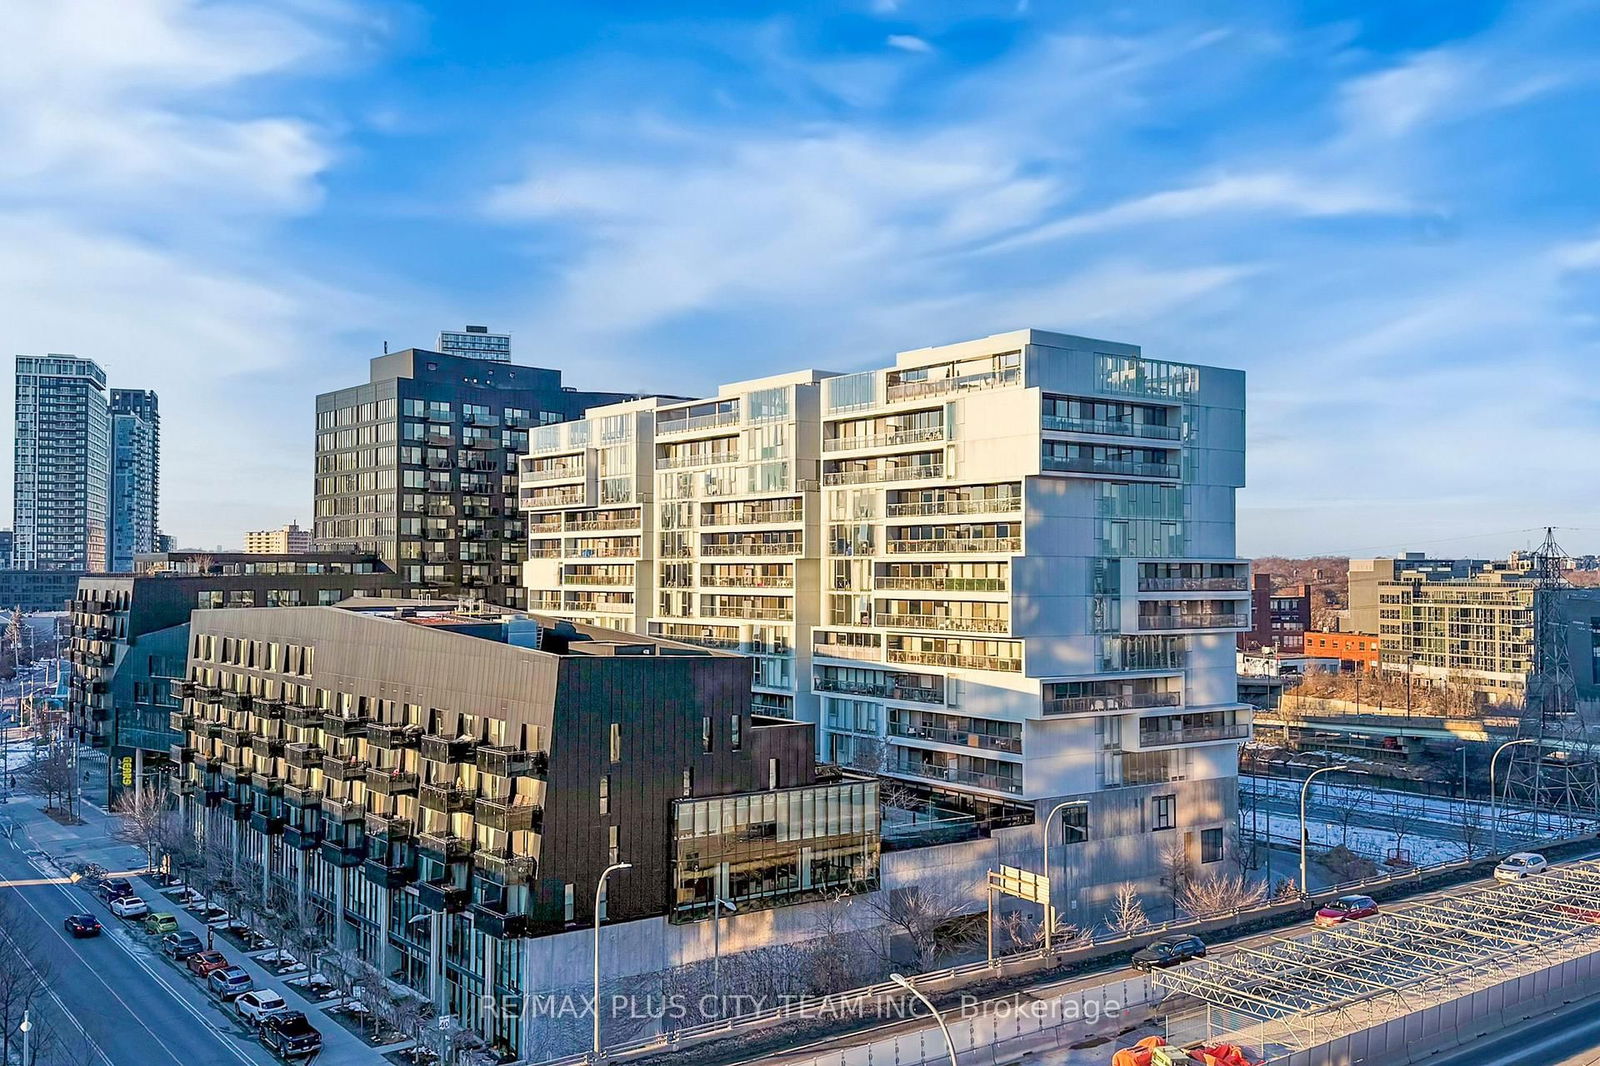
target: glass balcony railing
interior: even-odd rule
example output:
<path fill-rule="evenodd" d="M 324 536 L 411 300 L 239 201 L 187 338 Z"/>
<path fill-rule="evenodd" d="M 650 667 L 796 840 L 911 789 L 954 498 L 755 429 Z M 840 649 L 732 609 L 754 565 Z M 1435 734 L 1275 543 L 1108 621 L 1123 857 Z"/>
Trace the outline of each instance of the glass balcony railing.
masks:
<path fill-rule="evenodd" d="M 1181 694 L 1176 692 L 1147 692 L 1109 695 L 1091 695 L 1057 698 L 1047 698 L 1043 700 L 1043 714 L 1050 715 L 1094 714 L 1155 708 L 1176 707 L 1181 706 Z"/>
<path fill-rule="evenodd" d="M 1146 748 L 1215 742 L 1228 740 L 1247 739 L 1251 734 L 1252 726 L 1246 722 L 1233 724 L 1186 727 L 1174 729 L 1148 730 L 1140 729 L 1139 740 L 1141 748 Z"/>
<path fill-rule="evenodd" d="M 1153 463 L 1080 457 L 1045 455 L 1042 460 L 1043 469 L 1049 471 L 1072 472 L 1173 479 L 1181 475 L 1180 465 L 1176 463 Z"/>
<path fill-rule="evenodd" d="M 1136 437 L 1148 439 L 1177 440 L 1181 435 L 1181 429 L 1174 426 L 1129 422 L 1074 418 L 1045 414 L 1042 418 L 1042 427 L 1047 430 Z"/>
<path fill-rule="evenodd" d="M 1191 614 L 1149 615 L 1142 614 L 1138 616 L 1138 627 L 1143 630 L 1243 629 L 1249 627 L 1248 615 L 1229 613 Z"/>
<path fill-rule="evenodd" d="M 1021 794 L 1022 784 L 1020 778 L 960 769 L 935 763 L 923 763 L 909 760 L 895 764 L 892 769 L 894 773 L 970 786 L 987 790 L 1015 794 Z"/>

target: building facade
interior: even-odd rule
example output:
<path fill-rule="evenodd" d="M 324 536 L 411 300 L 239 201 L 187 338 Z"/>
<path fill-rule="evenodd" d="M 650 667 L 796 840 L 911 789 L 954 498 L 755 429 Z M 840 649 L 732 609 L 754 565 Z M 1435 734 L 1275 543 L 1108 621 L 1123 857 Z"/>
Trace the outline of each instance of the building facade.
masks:
<path fill-rule="evenodd" d="M 438 337 L 438 350 L 445 354 L 497 362 L 509 362 L 511 358 L 511 340 L 509 334 L 491 334 L 486 327 L 469 325 L 460 331 L 441 331 Z"/>
<path fill-rule="evenodd" d="M 521 1016 L 478 1010 L 487 996 L 505 1002 L 552 979 L 529 962 L 531 938 L 591 924 L 664 916 L 693 921 L 722 896 L 746 911 L 796 902 L 845 886 L 875 886 L 878 862 L 877 782 L 862 778 L 818 779 L 810 727 L 751 715 L 748 668 L 739 656 L 481 607 L 466 613 L 428 602 L 397 602 L 348 608 L 199 612 L 193 621 L 182 707 L 172 716 L 186 736 L 176 754 L 185 769 L 175 784 L 187 825 L 232 852 L 237 868 L 262 877 L 263 893 L 315 921 L 340 947 L 351 948 L 514 1056 L 523 1044 Z M 595 887 L 603 869 L 620 860 L 633 866 L 610 877 L 595 914 Z"/>
<path fill-rule="evenodd" d="M 7 609 L 17 607 L 26 612 L 64 612 L 75 595 L 79 579 L 86 572 L 81 570 L 52 570 L 8 569 L 0 571 L 0 605 Z"/>
<path fill-rule="evenodd" d="M 292 522 L 278 529 L 245 532 L 245 553 L 277 555 L 308 553 L 314 551 L 314 537 L 310 530 L 303 529 Z"/>
<path fill-rule="evenodd" d="M 315 539 L 320 550 L 345 550 L 377 555 L 399 574 L 407 593 L 436 597 L 470 597 L 508 605 L 523 602 L 520 571 L 527 548 L 527 532 L 516 506 L 517 458 L 527 451 L 530 429 L 580 415 L 587 407 L 628 398 L 619 394 L 578 392 L 562 386 L 560 372 L 412 349 L 373 359 L 370 382 L 317 397 Z"/>
<path fill-rule="evenodd" d="M 1377 669 L 1379 664 L 1381 644 L 1379 636 L 1356 633 L 1332 632 L 1306 632 L 1304 636 L 1304 651 L 1306 655 L 1340 660 L 1340 670 L 1347 672 L 1362 672 Z"/>
<path fill-rule="evenodd" d="M 112 436 L 112 475 L 109 505 L 110 571 L 120 573 L 131 572 L 134 555 L 156 552 L 159 514 L 160 456 L 160 420 L 157 394 L 148 390 L 111 389 L 110 412 Z"/>
<path fill-rule="evenodd" d="M 1144 359 L 1135 346 L 1022 330 L 962 344 L 902 353 L 892 368 L 842 376 L 812 371 L 726 386 L 711 400 L 591 411 L 585 421 L 545 430 L 522 463 L 520 503 L 529 511 L 529 593 L 544 610 L 753 654 L 758 707 L 817 723 L 821 758 L 878 772 L 943 804 L 1009 819 L 1042 815 L 1061 801 L 1080 801 L 1096 827 L 1083 861 L 1108 879 L 1136 879 L 1154 866 L 1154 845 L 1141 834 L 1151 825 L 1176 828 L 1194 854 L 1212 853 L 1233 814 L 1237 746 L 1250 734 L 1250 709 L 1235 698 L 1235 639 L 1248 626 L 1249 564 L 1234 557 L 1234 492 L 1243 482 L 1243 376 L 1240 372 Z M 653 452 L 654 500 L 641 495 Z"/>
<path fill-rule="evenodd" d="M 71 618 L 67 656 L 71 664 L 68 710 L 70 724 L 83 741 L 109 750 L 108 802 L 138 782 L 160 781 L 170 769 L 170 749 L 184 739 L 170 728 L 169 715 L 178 708 L 169 683 L 184 677 L 190 617 L 195 612 L 209 609 L 333 604 L 354 596 L 374 596 L 395 591 L 395 577 L 377 559 L 348 556 L 274 556 L 190 554 L 139 557 L 140 574 L 83 576 L 61 602 L 70 600 Z"/>
<path fill-rule="evenodd" d="M 54 354 L 38 357 L 16 357 L 14 476 L 14 566 L 18 569 L 105 571 L 110 561 L 109 506 L 112 488 L 111 429 L 105 372 L 90 359 Z"/>

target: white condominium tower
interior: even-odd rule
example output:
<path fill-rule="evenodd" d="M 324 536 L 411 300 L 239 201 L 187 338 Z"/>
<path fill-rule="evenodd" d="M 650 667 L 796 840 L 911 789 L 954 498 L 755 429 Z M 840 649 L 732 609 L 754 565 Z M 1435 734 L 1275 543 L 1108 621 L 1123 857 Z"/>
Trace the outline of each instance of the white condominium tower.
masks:
<path fill-rule="evenodd" d="M 752 653 L 757 709 L 819 722 L 820 757 L 876 771 L 946 805 L 998 817 L 1030 806 L 1039 818 L 1063 800 L 1080 800 L 1054 828 L 1095 871 L 1082 879 L 1106 885 L 1147 874 L 1167 840 L 1179 840 L 1195 865 L 1219 861 L 1234 807 L 1237 747 L 1250 734 L 1250 711 L 1235 698 L 1234 633 L 1248 627 L 1248 565 L 1234 556 L 1234 496 L 1245 471 L 1243 372 L 1145 359 L 1136 346 L 1032 330 L 901 353 L 891 368 L 846 375 L 809 371 L 722 387 L 714 400 L 628 403 L 591 410 L 583 421 L 543 428 L 521 466 L 522 505 L 530 510 L 529 607 Z"/>

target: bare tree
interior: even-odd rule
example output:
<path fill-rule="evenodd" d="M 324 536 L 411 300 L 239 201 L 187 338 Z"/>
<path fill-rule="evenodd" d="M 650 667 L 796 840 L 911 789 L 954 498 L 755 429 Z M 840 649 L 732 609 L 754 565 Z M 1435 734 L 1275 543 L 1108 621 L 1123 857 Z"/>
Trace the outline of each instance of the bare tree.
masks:
<path fill-rule="evenodd" d="M 25 1011 L 34 1010 L 51 976 L 47 946 L 39 940 L 34 927 L 25 924 L 12 913 L 8 904 L 0 900 L 0 1031 L 0 1062 L 10 1062 L 16 1033 Z"/>
<path fill-rule="evenodd" d="M 174 818 L 174 813 L 169 806 L 167 793 L 159 790 L 142 786 L 122 792 L 113 807 L 113 812 L 118 818 L 116 833 L 117 838 L 140 847 L 145 852 L 146 871 L 154 871 L 163 845 L 170 836 L 169 830 Z"/>
<path fill-rule="evenodd" d="M 969 894 L 955 891 L 941 885 L 929 884 L 887 890 L 864 896 L 861 905 L 896 937 L 903 937 L 912 948 L 915 963 L 919 972 L 929 970 L 941 955 L 974 942 L 978 935 L 971 920 L 976 909 Z M 887 956 L 894 950 L 891 942 L 883 945 L 885 963 L 894 961 Z"/>
<path fill-rule="evenodd" d="M 41 753 L 23 770 L 22 783 L 27 790 L 41 796 L 45 801 L 47 810 L 57 810 L 70 819 L 76 817 L 76 802 L 80 787 L 80 779 L 76 761 L 68 744 L 52 744 Z"/>
<path fill-rule="evenodd" d="M 1358 812 L 1364 809 L 1370 809 L 1375 793 L 1371 790 L 1357 785 L 1343 784 L 1331 788 L 1325 795 L 1325 812 L 1327 824 L 1337 829 L 1338 835 L 1337 844 L 1348 847 L 1350 831 L 1354 824 Z"/>
<path fill-rule="evenodd" d="M 1462 801 L 1455 806 L 1454 814 L 1455 830 L 1463 848 L 1463 857 L 1469 860 L 1475 858 L 1484 847 L 1484 839 L 1488 829 L 1488 818 L 1480 804 L 1467 801 Z"/>
<path fill-rule="evenodd" d="M 1194 917 L 1199 918 L 1241 910 L 1258 904 L 1266 898 L 1267 890 L 1264 884 L 1241 875 L 1220 874 L 1207 878 L 1190 880 L 1180 892 L 1179 904 L 1183 911 Z"/>
<path fill-rule="evenodd" d="M 1160 853 L 1161 883 L 1167 890 L 1173 918 L 1176 918 L 1182 894 L 1192 878 L 1188 854 L 1183 838 L 1173 835 L 1163 846 Z"/>
<path fill-rule="evenodd" d="M 1150 922 L 1135 884 L 1124 882 L 1118 887 L 1111 913 L 1107 920 L 1107 925 L 1113 932 L 1126 935 L 1137 934 L 1150 926 Z"/>
<path fill-rule="evenodd" d="M 881 937 L 880 931 L 861 928 L 866 908 L 859 906 L 857 894 L 842 891 L 821 901 L 812 908 L 811 938 L 805 945 L 809 991 L 824 993 L 844 990 L 861 985 L 865 976 L 876 974 L 883 951 L 875 951 L 873 941 Z"/>
<path fill-rule="evenodd" d="M 1409 852 L 1404 845 L 1416 831 L 1418 827 L 1418 813 L 1414 807 L 1406 802 L 1403 794 L 1395 793 L 1392 799 L 1392 804 L 1385 817 L 1385 824 L 1394 837 L 1394 858 L 1397 863 L 1410 864 Z"/>

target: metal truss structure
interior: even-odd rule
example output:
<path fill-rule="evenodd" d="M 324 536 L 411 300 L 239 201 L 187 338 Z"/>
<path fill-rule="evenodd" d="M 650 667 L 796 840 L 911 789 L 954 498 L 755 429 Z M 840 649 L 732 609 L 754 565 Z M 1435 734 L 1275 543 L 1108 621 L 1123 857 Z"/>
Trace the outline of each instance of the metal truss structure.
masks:
<path fill-rule="evenodd" d="M 1556 867 L 1534 878 L 1497 887 L 1460 891 L 1297 939 L 1277 938 L 1263 948 L 1244 948 L 1224 956 L 1156 972 L 1150 980 L 1158 994 L 1192 997 L 1206 1008 L 1207 1027 L 1235 1033 L 1256 1036 L 1256 1042 L 1298 1049 L 1432 1005 L 1464 996 L 1480 988 L 1600 950 L 1600 860 Z"/>

